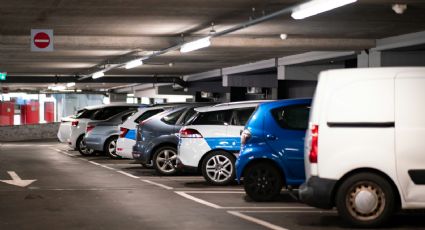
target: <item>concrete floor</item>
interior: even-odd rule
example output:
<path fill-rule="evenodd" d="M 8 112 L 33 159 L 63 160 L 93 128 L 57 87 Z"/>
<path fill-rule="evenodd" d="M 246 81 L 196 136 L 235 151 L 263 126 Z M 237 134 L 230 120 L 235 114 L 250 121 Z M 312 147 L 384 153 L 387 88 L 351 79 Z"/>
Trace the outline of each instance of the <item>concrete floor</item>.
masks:
<path fill-rule="evenodd" d="M 23 188 L 0 182 L 0 229 L 162 229 L 273 229 L 277 230 L 290 229 L 349 229 L 340 219 L 335 211 L 323 211 L 306 206 L 297 202 L 288 193 L 283 192 L 279 200 L 275 202 L 265 203 L 252 202 L 246 197 L 242 187 L 238 185 L 219 187 L 210 186 L 198 175 L 185 175 L 169 177 L 160 177 L 151 169 L 145 169 L 129 160 L 111 160 L 104 156 L 82 157 L 76 151 L 71 151 L 64 145 L 54 142 L 36 143 L 8 143 L 0 144 L 0 180 L 11 180 L 9 172 L 14 171 L 22 180 L 38 180 Z M 393 229 L 425 229 L 425 214 L 398 214 L 389 225 Z"/>

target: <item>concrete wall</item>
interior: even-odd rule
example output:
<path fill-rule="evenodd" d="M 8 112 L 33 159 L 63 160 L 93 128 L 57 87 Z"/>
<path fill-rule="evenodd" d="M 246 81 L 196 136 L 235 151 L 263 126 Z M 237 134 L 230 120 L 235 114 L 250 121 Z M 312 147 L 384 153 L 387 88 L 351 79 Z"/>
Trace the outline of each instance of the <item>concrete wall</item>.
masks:
<path fill-rule="evenodd" d="M 56 139 L 60 123 L 50 123 L 46 124 L 27 125 L 5 126 L 0 126 L 0 142 L 18 141 L 37 140 L 52 139 Z"/>

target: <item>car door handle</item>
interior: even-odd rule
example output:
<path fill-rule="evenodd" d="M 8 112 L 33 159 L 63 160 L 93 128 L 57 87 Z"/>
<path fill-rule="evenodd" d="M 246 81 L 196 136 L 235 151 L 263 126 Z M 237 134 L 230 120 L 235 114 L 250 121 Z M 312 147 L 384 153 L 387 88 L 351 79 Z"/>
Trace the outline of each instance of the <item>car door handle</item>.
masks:
<path fill-rule="evenodd" d="M 271 134 L 267 134 L 266 137 L 268 140 L 277 140 L 277 137 Z"/>

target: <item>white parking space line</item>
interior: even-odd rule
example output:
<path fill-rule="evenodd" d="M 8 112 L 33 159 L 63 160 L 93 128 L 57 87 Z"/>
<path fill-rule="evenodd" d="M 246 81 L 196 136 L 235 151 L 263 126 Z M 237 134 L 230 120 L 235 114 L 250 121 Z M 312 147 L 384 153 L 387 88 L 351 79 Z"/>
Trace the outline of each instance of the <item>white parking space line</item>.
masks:
<path fill-rule="evenodd" d="M 242 207 L 221 207 L 224 209 L 260 209 L 271 209 L 274 211 L 263 211 L 266 212 L 275 212 L 273 209 L 316 209 L 312 207 L 293 206 L 262 206 L 250 207 L 246 207 L 240 206 Z M 245 211 L 248 212 L 264 212 L 262 211 Z M 276 211 L 276 212 L 280 212 L 281 211 Z M 244 210 L 243 212 L 245 212 Z"/>
<path fill-rule="evenodd" d="M 243 214 L 239 212 L 233 211 L 226 211 L 230 214 L 236 216 L 240 218 L 256 224 L 260 225 L 269 229 L 276 230 L 289 230 L 281 227 L 270 223 L 253 217 Z"/>
<path fill-rule="evenodd" d="M 119 170 L 118 172 L 117 170 L 117 172 L 132 178 L 139 179 L 140 177 L 132 175 L 132 174 Z"/>
<path fill-rule="evenodd" d="M 62 150 L 55 148 L 49 148 L 52 149 L 58 152 L 69 156 L 73 157 L 75 156 L 71 154 L 66 152 L 63 150 Z"/>
<path fill-rule="evenodd" d="M 245 194 L 245 192 L 243 191 L 210 191 L 212 190 L 206 191 L 202 191 L 202 190 L 200 191 L 183 191 L 181 192 L 196 194 Z"/>
<path fill-rule="evenodd" d="M 238 212 L 245 213 L 337 213 L 336 211 L 332 211 L 318 210 L 246 210 L 242 211 L 238 211 Z M 314 209 L 313 207 L 312 209 Z"/>
<path fill-rule="evenodd" d="M 196 202 L 216 209 L 221 209 L 222 207 L 218 205 L 212 203 L 195 197 L 190 195 L 185 192 L 179 191 L 175 191 L 175 193 L 181 196 Z"/>
<path fill-rule="evenodd" d="M 158 183 L 148 180 L 140 180 L 142 181 L 156 186 L 161 187 L 168 190 L 173 190 L 173 187 L 168 186 Z"/>

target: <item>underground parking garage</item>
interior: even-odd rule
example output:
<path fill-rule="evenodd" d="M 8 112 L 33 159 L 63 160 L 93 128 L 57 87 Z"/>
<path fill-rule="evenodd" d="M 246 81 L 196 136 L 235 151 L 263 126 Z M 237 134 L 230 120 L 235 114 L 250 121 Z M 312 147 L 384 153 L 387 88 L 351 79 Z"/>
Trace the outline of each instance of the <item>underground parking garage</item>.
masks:
<path fill-rule="evenodd" d="M 219 1 L 173 0 L 165 1 L 139 0 L 113 1 L 30 0 L 0 1 L 0 229 L 275 229 L 349 229 L 356 228 L 425 229 L 425 158 L 422 138 L 425 134 L 425 24 L 425 2 L 413 0 L 388 1 L 382 0 L 237 0 Z"/>

